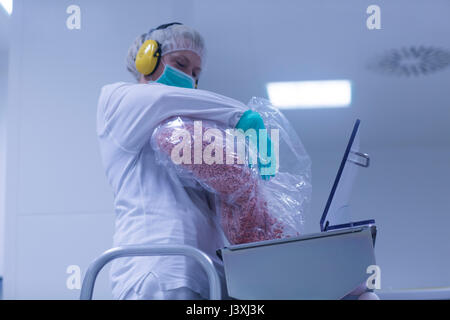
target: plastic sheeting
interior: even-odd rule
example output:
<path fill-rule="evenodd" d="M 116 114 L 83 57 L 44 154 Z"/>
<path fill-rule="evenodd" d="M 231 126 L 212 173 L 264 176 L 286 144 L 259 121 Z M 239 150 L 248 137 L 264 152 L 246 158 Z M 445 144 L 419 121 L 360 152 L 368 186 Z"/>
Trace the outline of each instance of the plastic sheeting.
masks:
<path fill-rule="evenodd" d="M 304 221 L 310 206 L 312 188 L 311 183 L 311 161 L 297 134 L 283 114 L 265 99 L 253 97 L 248 104 L 249 108 L 260 113 L 268 130 L 257 133 L 221 127 L 211 122 L 179 117 L 166 120 L 155 129 L 151 139 L 152 148 L 156 151 L 157 161 L 178 175 L 180 182 L 189 187 L 203 188 L 215 195 L 216 214 L 214 218 L 222 230 L 228 244 L 238 244 L 291 237 L 302 234 Z M 263 180 L 260 175 L 260 170 L 271 168 L 275 175 L 269 180 Z M 270 138 L 270 152 L 260 143 L 258 152 L 258 142 L 265 141 L 266 137 Z M 265 166 L 257 165 L 256 159 L 261 159 Z"/>

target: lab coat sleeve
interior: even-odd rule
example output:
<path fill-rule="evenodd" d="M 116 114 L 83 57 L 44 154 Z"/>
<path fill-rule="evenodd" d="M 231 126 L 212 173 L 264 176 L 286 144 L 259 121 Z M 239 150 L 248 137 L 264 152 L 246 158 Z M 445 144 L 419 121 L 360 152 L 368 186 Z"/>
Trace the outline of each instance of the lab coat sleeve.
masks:
<path fill-rule="evenodd" d="M 240 117 L 248 108 L 245 104 L 231 98 L 205 90 L 197 90 L 168 86 L 160 84 L 133 84 L 122 83 L 103 87 L 100 100 L 104 121 L 105 132 L 107 131 L 122 149 L 132 152 L 138 152 L 149 139 L 156 126 L 166 119 L 175 116 L 182 116 L 195 118 L 199 120 L 208 120 L 234 128 Z"/>

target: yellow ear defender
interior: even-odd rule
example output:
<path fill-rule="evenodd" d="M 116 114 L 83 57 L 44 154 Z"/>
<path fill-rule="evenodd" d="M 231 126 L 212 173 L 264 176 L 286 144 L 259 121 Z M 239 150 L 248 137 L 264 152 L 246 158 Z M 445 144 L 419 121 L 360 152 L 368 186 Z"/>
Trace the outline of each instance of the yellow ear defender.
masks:
<path fill-rule="evenodd" d="M 139 50 L 136 58 L 135 63 L 137 71 L 146 76 L 153 74 L 157 69 L 161 59 L 161 45 L 157 41 L 153 40 L 146 40 Z M 150 34 L 155 30 L 161 30 L 173 25 L 181 25 L 181 23 L 175 22 L 171 23 L 162 25 L 155 29 L 150 30 L 148 34 Z M 195 85 L 196 90 L 198 85 L 198 80 L 196 80 Z"/>
<path fill-rule="evenodd" d="M 146 40 L 139 50 L 135 61 L 136 65 L 136 69 L 142 74 L 146 76 L 151 75 L 157 68 L 160 61 L 161 55 L 161 51 L 160 46 L 158 42 L 154 40 Z"/>
<path fill-rule="evenodd" d="M 155 72 L 159 64 L 161 57 L 161 45 L 157 41 L 153 40 L 147 40 L 141 47 L 138 52 L 135 63 L 136 65 L 136 69 L 142 74 L 146 76 L 150 75 Z M 164 24 L 154 29 L 151 29 L 148 34 L 149 35 L 156 30 L 161 30 L 173 25 L 182 25 L 181 23 L 175 22 L 174 23 Z"/>

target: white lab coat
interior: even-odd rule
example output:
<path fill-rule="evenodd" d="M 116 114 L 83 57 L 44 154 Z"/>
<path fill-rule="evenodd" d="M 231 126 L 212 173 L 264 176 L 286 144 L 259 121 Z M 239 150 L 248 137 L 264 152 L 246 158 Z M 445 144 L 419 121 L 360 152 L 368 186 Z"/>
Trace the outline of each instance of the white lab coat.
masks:
<path fill-rule="evenodd" d="M 113 190 L 116 220 L 113 246 L 143 244 L 182 244 L 191 245 L 206 253 L 214 263 L 224 286 L 223 264 L 216 255 L 216 250 L 224 246 L 222 235 L 212 218 L 215 213 L 210 209 L 205 193 L 183 187 L 179 179 L 163 167 L 155 162 L 155 156 L 150 144 L 150 137 L 159 123 L 172 116 L 186 116 L 196 119 L 213 121 L 234 128 L 242 114 L 249 108 L 239 101 L 209 91 L 180 88 L 157 83 L 143 84 L 134 84 L 121 82 L 104 86 L 99 97 L 97 119 L 97 131 L 103 163 L 108 181 Z M 182 287 L 187 287 L 200 294 L 205 298 L 209 298 L 209 288 L 207 276 L 199 264 L 189 257 L 177 256 L 163 257 L 135 257 L 121 258 L 112 262 L 110 274 L 114 298 L 120 299 L 151 272 L 157 276 L 162 290 L 170 290 Z"/>

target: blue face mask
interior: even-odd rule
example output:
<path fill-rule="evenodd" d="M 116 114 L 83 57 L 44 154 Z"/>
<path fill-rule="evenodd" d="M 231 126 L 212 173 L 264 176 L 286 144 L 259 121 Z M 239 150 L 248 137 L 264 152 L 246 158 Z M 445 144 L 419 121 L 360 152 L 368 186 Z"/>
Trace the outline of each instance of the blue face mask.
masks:
<path fill-rule="evenodd" d="M 195 80 L 191 77 L 178 69 L 174 68 L 167 64 L 165 64 L 164 70 L 160 77 L 154 82 L 165 84 L 171 86 L 186 88 L 191 88 L 191 89 L 195 88 Z"/>

